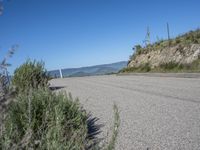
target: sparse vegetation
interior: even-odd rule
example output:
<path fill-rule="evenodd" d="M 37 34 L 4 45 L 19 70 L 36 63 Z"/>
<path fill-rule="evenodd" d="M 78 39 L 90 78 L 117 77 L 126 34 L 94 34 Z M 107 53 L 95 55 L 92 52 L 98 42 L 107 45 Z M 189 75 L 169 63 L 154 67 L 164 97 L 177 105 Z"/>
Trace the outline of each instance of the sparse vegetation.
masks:
<path fill-rule="evenodd" d="M 146 64 L 136 67 L 132 67 L 124 68 L 120 71 L 118 72 L 120 73 L 133 72 L 150 72 L 151 70 L 151 68 L 147 62 Z"/>
<path fill-rule="evenodd" d="M 115 147 L 115 145 L 117 137 L 119 131 L 120 121 L 119 111 L 118 108 L 116 104 L 115 103 L 113 107 L 114 113 L 114 120 L 113 131 L 112 136 L 110 142 L 109 142 L 107 147 L 106 150 L 113 150 Z"/>
<path fill-rule="evenodd" d="M 174 46 L 178 44 L 185 46 L 185 45 L 194 44 L 200 44 L 200 29 L 196 29 L 198 30 L 188 32 L 173 39 L 170 39 L 170 46 Z M 148 44 L 147 46 L 142 47 L 141 45 L 137 45 L 133 48 L 134 52 L 134 53 L 130 58 L 131 60 L 134 59 L 135 56 L 138 55 L 144 54 L 149 51 L 154 50 L 159 50 L 164 48 L 169 47 L 169 41 L 167 40 L 159 40 L 152 44 Z"/>
<path fill-rule="evenodd" d="M 184 67 L 182 66 L 184 65 L 173 62 L 170 62 L 168 63 L 164 63 L 160 64 L 158 68 L 160 68 L 166 70 L 178 69 L 182 69 Z"/>
<path fill-rule="evenodd" d="M 189 64 L 181 64 L 173 62 L 165 63 L 160 64 L 160 65 L 152 70 L 154 72 L 200 72 L 200 59 L 198 59 Z"/>
<path fill-rule="evenodd" d="M 137 45 L 133 48 L 134 52 L 130 57 L 128 64 L 133 60 L 135 60 L 135 64 L 136 63 L 138 63 L 138 60 L 136 60 L 135 59 L 138 55 L 147 54 L 151 51 L 155 51 L 159 50 L 159 52 L 162 52 L 162 50 L 165 50 L 171 47 L 176 49 L 176 52 L 178 52 L 183 56 L 187 56 L 186 50 L 191 48 L 191 45 L 194 44 L 200 44 L 200 29 L 196 29 L 195 31 L 191 31 L 182 35 L 180 35 L 173 39 L 165 40 L 160 40 L 158 37 L 158 41 L 152 44 L 149 44 L 143 47 L 141 45 Z M 174 62 L 161 63 L 160 65 L 152 67 L 149 63 L 144 64 L 136 65 L 138 67 L 128 67 L 121 70 L 120 73 L 131 72 L 200 72 L 199 62 L 200 58 L 189 64 L 182 64 Z M 149 55 L 147 55 L 147 59 L 151 61 L 150 58 L 152 57 Z"/>
<path fill-rule="evenodd" d="M 148 65 L 147 65 L 148 63 L 145 65 L 140 66 L 136 67 L 130 67 L 122 69 L 119 73 L 123 73 L 136 72 L 200 72 L 200 59 L 198 59 L 189 64 L 181 64 L 173 62 L 165 63 L 161 63 L 158 67 L 152 68 Z"/>

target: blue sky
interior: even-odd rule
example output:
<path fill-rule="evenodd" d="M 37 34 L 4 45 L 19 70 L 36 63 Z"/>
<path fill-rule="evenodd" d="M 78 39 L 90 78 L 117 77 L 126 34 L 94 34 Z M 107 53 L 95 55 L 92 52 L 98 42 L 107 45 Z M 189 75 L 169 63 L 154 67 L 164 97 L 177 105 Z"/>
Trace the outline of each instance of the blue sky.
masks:
<path fill-rule="evenodd" d="M 195 29 L 200 26 L 200 13 L 199 8 L 200 4 L 200 0 L 14 0 L 4 1 L 4 12 L 0 19 L 0 59 L 4 56 L 7 50 L 14 44 L 18 44 L 19 47 L 15 55 L 9 61 L 13 65 L 8 69 L 12 73 L 14 69 L 24 62 L 27 58 L 41 60 L 45 61 L 46 67 L 49 70 L 61 68 L 79 67 L 84 66 L 109 63 L 125 60 L 127 60 L 132 53 L 132 47 L 137 44 L 141 44 L 145 37 L 146 27 L 149 26 L 151 34 L 152 41 L 155 41 L 157 36 L 160 38 L 167 38 L 166 27 L 166 22 L 169 22 L 171 35 L 173 37 L 184 32 Z"/>

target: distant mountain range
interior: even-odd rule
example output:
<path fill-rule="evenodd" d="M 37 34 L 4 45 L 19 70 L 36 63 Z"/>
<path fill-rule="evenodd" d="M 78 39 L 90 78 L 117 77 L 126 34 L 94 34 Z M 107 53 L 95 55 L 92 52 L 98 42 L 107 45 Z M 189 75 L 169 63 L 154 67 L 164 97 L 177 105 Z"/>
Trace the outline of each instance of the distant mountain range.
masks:
<path fill-rule="evenodd" d="M 123 68 L 126 67 L 128 62 L 126 61 L 120 61 L 122 62 L 118 62 L 109 64 L 98 65 L 86 67 L 74 68 L 61 69 L 64 78 L 65 77 L 77 77 L 88 76 L 99 75 L 103 75 L 107 74 L 116 73 Z M 59 70 L 51 70 L 53 71 L 48 71 L 49 75 L 54 78 L 59 78 L 60 76 Z"/>

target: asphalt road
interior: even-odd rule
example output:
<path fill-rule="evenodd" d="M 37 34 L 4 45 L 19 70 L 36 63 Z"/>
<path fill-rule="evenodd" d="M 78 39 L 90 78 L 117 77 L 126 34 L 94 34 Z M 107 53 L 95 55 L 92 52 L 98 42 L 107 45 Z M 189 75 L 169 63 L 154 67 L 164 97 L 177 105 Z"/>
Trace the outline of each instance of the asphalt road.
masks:
<path fill-rule="evenodd" d="M 121 124 L 120 125 L 118 138 L 116 144 L 116 149 L 131 150 L 200 150 L 200 78 L 187 78 L 159 77 L 137 76 L 117 76 L 112 75 L 108 76 L 83 77 L 60 79 L 51 80 L 51 85 L 58 86 L 64 86 L 67 92 L 71 92 L 74 97 L 79 97 L 81 104 L 96 117 L 100 118 L 99 123 L 105 125 L 102 128 L 102 133 L 98 136 L 105 137 L 109 136 L 112 128 L 113 118 L 113 105 L 114 101 L 119 107 Z"/>

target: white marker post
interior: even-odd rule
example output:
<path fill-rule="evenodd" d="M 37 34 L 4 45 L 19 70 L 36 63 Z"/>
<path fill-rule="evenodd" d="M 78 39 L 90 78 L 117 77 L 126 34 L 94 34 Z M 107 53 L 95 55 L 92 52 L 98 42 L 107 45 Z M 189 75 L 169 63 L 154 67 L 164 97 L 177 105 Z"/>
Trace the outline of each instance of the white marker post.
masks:
<path fill-rule="evenodd" d="M 59 70 L 60 74 L 60 78 L 63 78 L 62 71 L 61 69 Z"/>

